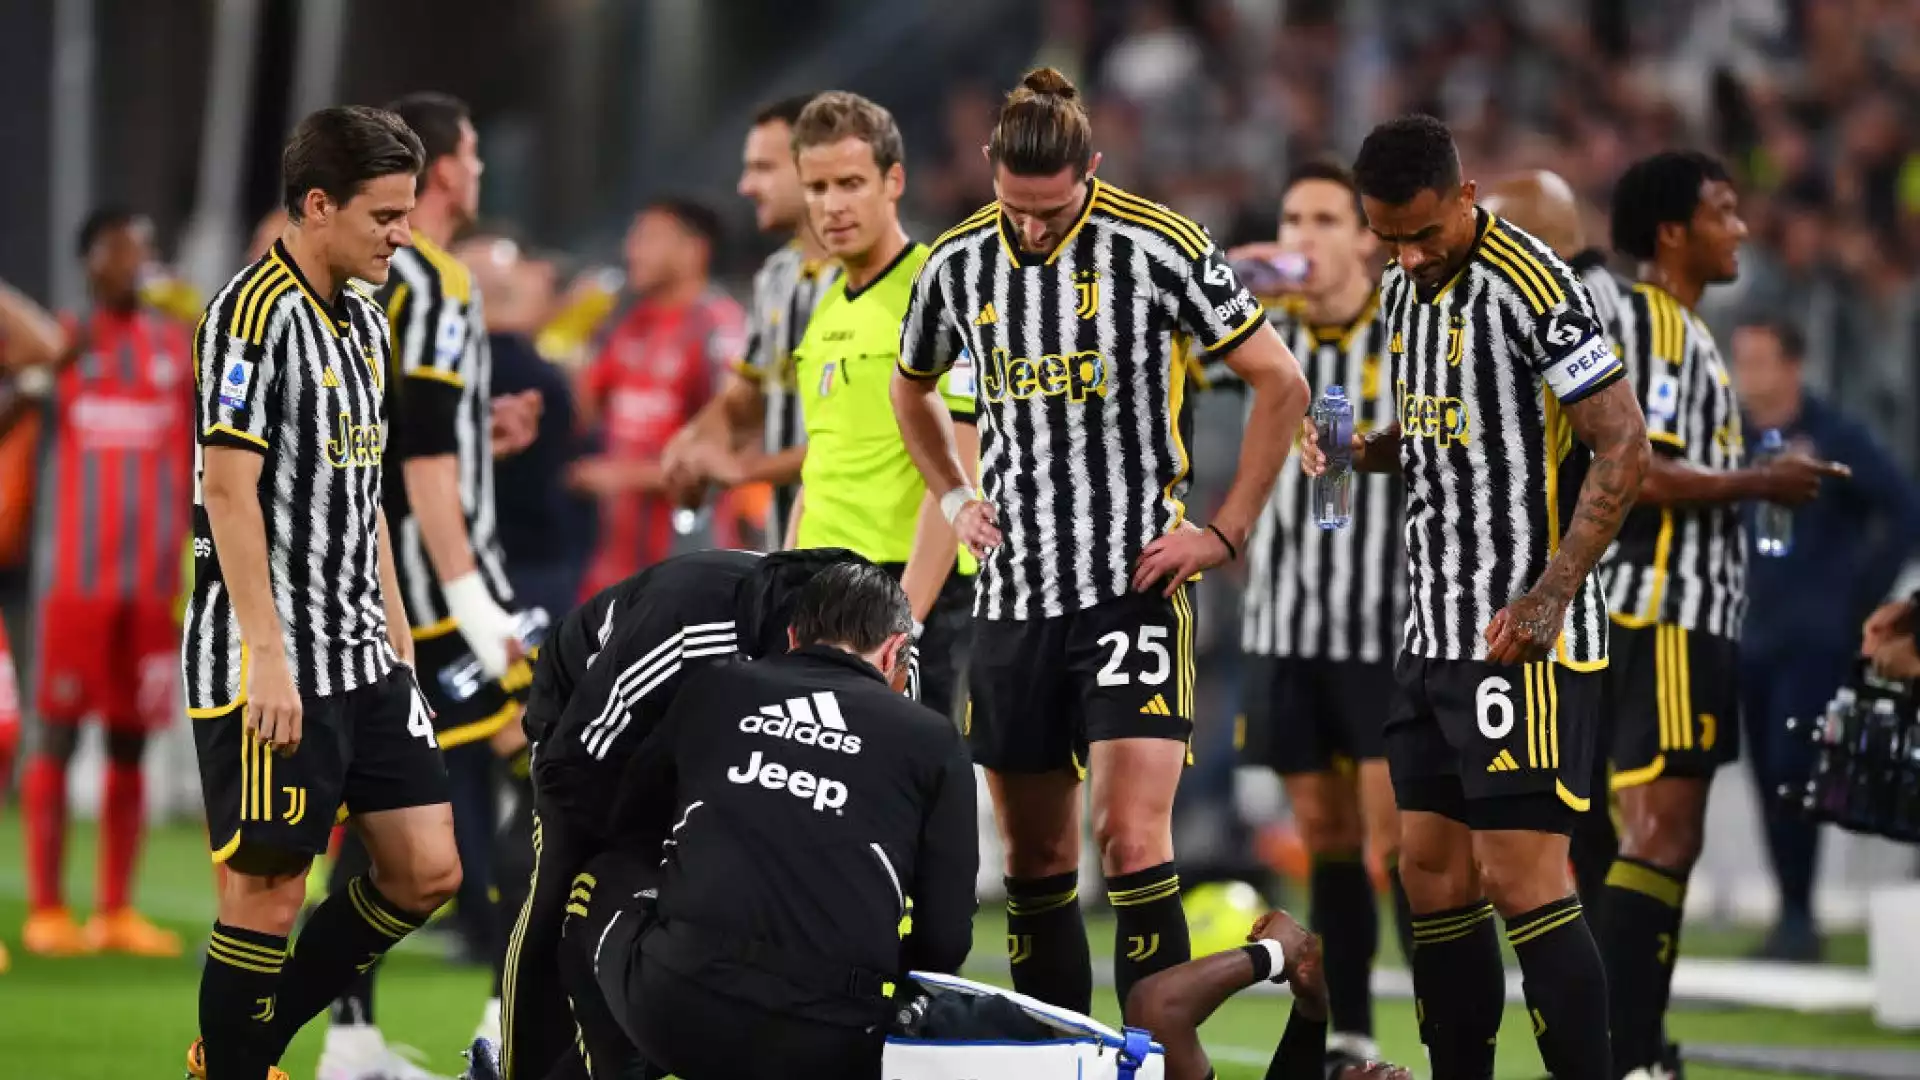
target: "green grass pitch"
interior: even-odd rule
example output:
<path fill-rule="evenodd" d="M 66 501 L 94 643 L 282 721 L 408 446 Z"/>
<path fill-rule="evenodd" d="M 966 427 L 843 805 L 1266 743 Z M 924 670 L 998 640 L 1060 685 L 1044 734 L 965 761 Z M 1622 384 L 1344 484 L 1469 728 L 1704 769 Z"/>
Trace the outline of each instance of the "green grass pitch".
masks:
<path fill-rule="evenodd" d="M 20 952 L 18 934 L 25 910 L 18 817 L 0 812 L 0 935 L 13 953 L 12 971 L 0 976 L 0 1075 L 35 1080 L 115 1080 L 181 1076 L 183 1052 L 195 1034 L 198 950 L 211 916 L 211 873 L 201 834 L 195 826 L 169 826 L 153 831 L 145 856 L 137 900 L 149 914 L 183 934 L 190 955 L 172 962 L 102 957 L 43 962 Z M 488 980 L 485 969 L 452 966 L 421 949 L 403 947 L 386 968 L 377 995 L 378 1016 L 389 1040 L 426 1050 L 428 1068 L 453 1076 L 480 1014 Z M 1773 1011 L 1732 1009 L 1678 1012 L 1671 1021 L 1675 1037 L 1686 1040 L 1794 1045 L 1911 1045 L 1911 1040 L 1877 1031 L 1865 1014 L 1805 1015 Z M 1225 1080 L 1259 1077 L 1285 1020 L 1285 999 L 1251 998 L 1228 1002 L 1204 1033 Z M 1515 1080 L 1544 1076 L 1524 1014 L 1513 1008 L 1502 1033 L 1498 1076 Z M 1379 1007 L 1380 1039 L 1387 1054 L 1399 1061 L 1421 1061 L 1410 1003 L 1386 1002 Z M 90 827 L 77 829 L 68 858 L 69 901 L 83 917 L 92 897 L 93 839 Z M 321 1023 L 309 1025 L 283 1063 L 295 1080 L 310 1080 L 319 1053 Z M 1000 916 L 989 908 L 978 920 L 976 955 L 998 956 L 1001 945 Z M 1690 1066 L 1693 1080 L 1757 1080 L 1765 1074 Z M 1689 944 L 1716 951 L 1739 946 L 1741 939 L 1690 933 Z M 1091 927 L 1097 954 L 1111 951 L 1111 925 L 1096 920 Z M 1842 957 L 1865 951 L 1856 938 L 1839 944 Z M 1101 1018 L 1114 1021 L 1110 993 L 1102 991 Z"/>

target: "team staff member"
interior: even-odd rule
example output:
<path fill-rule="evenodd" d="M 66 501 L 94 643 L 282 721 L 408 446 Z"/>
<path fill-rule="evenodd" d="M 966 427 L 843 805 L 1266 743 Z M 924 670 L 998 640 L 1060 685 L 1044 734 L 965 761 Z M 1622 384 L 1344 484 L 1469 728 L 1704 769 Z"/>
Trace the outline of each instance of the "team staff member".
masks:
<path fill-rule="evenodd" d="M 697 500 L 700 488 L 707 483 L 730 487 L 761 481 L 775 485 L 766 532 L 768 548 L 783 546 L 798 496 L 800 472 L 807 450 L 792 357 L 818 304 L 841 272 L 809 225 L 792 145 L 792 130 L 812 96 L 787 98 L 761 109 L 747 135 L 737 191 L 754 204 L 756 224 L 762 233 L 792 233 L 791 239 L 765 261 L 754 278 L 745 354 L 726 378 L 719 393 L 666 445 L 661 464 L 682 505 Z M 758 451 L 734 449 L 757 434 L 762 445 Z"/>
<path fill-rule="evenodd" d="M 424 922 L 460 884 L 447 782 L 427 708 L 411 676 L 412 647 L 380 495 L 389 335 L 383 312 L 348 279 L 384 284 L 394 252 L 406 244 L 423 149 L 402 120 L 386 111 L 348 105 L 320 110 L 300 122 L 282 154 L 282 179 L 290 224 L 265 257 L 236 276 L 211 302 L 195 335 L 197 418 L 193 591 L 186 614 L 182 660 L 215 861 L 226 866 L 199 996 L 201 1042 L 190 1052 L 190 1068 L 214 1080 L 261 1080 L 301 1026 L 338 995 L 355 973 Z M 329 896 L 305 922 L 297 952 L 288 956 L 288 937 L 305 898 L 305 877 L 344 804 L 369 850 L 374 869 Z"/>
<path fill-rule="evenodd" d="M 1116 918 L 1115 985 L 1122 1004 L 1136 979 L 1187 959 L 1188 947 L 1171 835 L 1171 810 L 1193 724 L 1191 577 L 1242 551 L 1290 448 L 1283 438 L 1246 439 L 1237 475 L 1217 518 L 1203 529 L 1185 518 L 1190 467 L 1185 379 L 1190 344 L 1220 357 L 1252 387 L 1250 430 L 1296 431 L 1309 396 L 1297 364 L 1205 231 L 1173 212 L 1098 180 L 1090 121 L 1074 87 L 1053 69 L 1038 69 L 1007 97 L 987 151 L 998 199 L 937 240 L 919 275 L 905 322 L 892 400 L 908 449 L 960 538 L 981 558 L 969 683 L 971 746 L 988 779 L 1007 853 L 1010 961 L 1016 990 L 1079 1013 L 1091 1011 L 1091 964 L 1077 895 L 1082 771 L 1091 773 L 1094 830 Z M 983 427 L 977 488 L 937 377 L 977 364 Z"/>
<path fill-rule="evenodd" d="M 130 906 L 145 807 L 141 764 L 149 734 L 169 726 L 177 712 L 178 626 L 172 614 L 181 589 L 181 557 L 189 525 L 183 510 L 192 480 L 189 340 L 186 329 L 141 302 L 140 275 L 154 257 L 150 222 L 129 210 L 108 208 L 90 214 L 79 235 L 78 255 L 85 263 L 90 309 L 66 320 L 69 344 L 21 379 L 23 387 L 51 380 L 51 454 L 40 486 L 43 528 L 36 560 L 39 630 L 36 689 L 41 726 L 38 750 L 28 761 L 21 792 L 30 911 L 21 936 L 27 952 L 59 956 L 104 949 L 148 956 L 178 956 L 180 938 L 146 920 Z M 96 716 L 106 732 L 96 912 L 82 929 L 63 903 L 61 880 L 67 829 L 67 775 L 82 720 Z M 30 339 L 22 339 L 18 363 L 28 360 Z"/>
<path fill-rule="evenodd" d="M 755 657 L 785 650 L 785 629 L 798 589 L 823 567 L 859 557 L 843 550 L 785 552 L 773 555 L 717 550 L 680 555 L 603 590 L 567 616 L 541 648 L 523 724 L 533 748 L 534 870 L 532 886 L 509 939 L 503 990 L 501 1067 L 508 1080 L 544 1077 L 562 1056 L 573 1052 L 572 1025 L 558 981 L 556 950 L 570 884 L 585 862 L 605 847 L 607 821 L 622 772 L 635 745 L 657 724 L 689 674 L 743 652 Z"/>
<path fill-rule="evenodd" d="M 1331 1052 L 1357 1061 L 1375 1058 L 1370 976 L 1379 941 L 1379 915 L 1366 858 L 1386 866 L 1398 913 L 1406 910 L 1397 864 L 1398 826 L 1381 734 L 1391 694 L 1391 662 L 1404 624 L 1406 581 L 1400 536 L 1402 496 L 1394 477 L 1362 476 L 1355 487 L 1353 520 L 1345 530 L 1325 531 L 1313 522 L 1309 481 L 1299 470 L 1284 470 L 1249 542 L 1241 643 L 1245 655 L 1243 763 L 1279 772 L 1312 863 L 1309 885 L 1313 917 L 1326 943 L 1326 978 L 1332 1010 Z M 1374 278 L 1379 246 L 1367 228 L 1350 171 L 1335 162 L 1308 162 L 1293 173 L 1283 194 L 1279 243 L 1260 246 L 1262 254 L 1291 253 L 1308 259 L 1310 270 L 1293 298 L 1270 309 L 1274 325 L 1305 369 L 1310 386 L 1344 386 L 1361 432 L 1386 427 L 1395 420 L 1396 405 Z M 1405 916 L 1397 921 L 1410 954 Z"/>
<path fill-rule="evenodd" d="M 1432 117 L 1408 115 L 1375 128 L 1354 165 L 1370 226 L 1395 255 L 1381 286 L 1400 407 L 1395 425 L 1353 441 L 1356 470 L 1401 472 L 1407 491 L 1410 614 L 1386 736 L 1390 767 L 1402 816 L 1402 871 L 1414 916 L 1414 978 L 1423 1013 L 1422 1034 L 1439 1080 L 1488 1076 L 1505 995 L 1492 915 L 1501 914 L 1522 966 L 1542 1055 L 1553 1074 L 1566 1080 L 1609 1080 L 1605 973 L 1567 872 L 1568 832 L 1591 803 L 1590 781 L 1606 648 L 1606 608 L 1592 569 L 1612 542 L 1639 486 L 1648 455 L 1644 419 L 1582 285 L 1543 243 L 1477 207 L 1448 129 Z M 1309 428 L 1303 462 L 1312 474 L 1326 465 Z"/>
<path fill-rule="evenodd" d="M 1621 850 L 1608 874 L 1602 940 L 1608 966 L 1612 1051 L 1616 1075 L 1645 1077 L 1665 1063 L 1664 1019 L 1678 946 L 1687 879 L 1702 850 L 1709 787 L 1717 769 L 1739 758 L 1739 633 L 1746 603 L 1746 539 L 1740 514 L 1748 499 L 1796 506 L 1817 496 L 1823 476 L 1844 476 L 1846 469 L 1791 452 L 1760 468 L 1747 465 L 1742 419 L 1727 365 L 1695 308 L 1708 285 L 1732 281 L 1738 274 L 1738 249 L 1747 232 L 1730 178 L 1718 161 L 1697 152 L 1663 152 L 1632 164 L 1615 186 L 1612 210 L 1613 246 L 1639 261 L 1639 281 L 1616 311 L 1614 335 L 1640 398 L 1654 455 L 1636 505 L 1603 569 L 1613 624 L 1608 675 L 1613 718 L 1612 777 L 1622 824 Z"/>
<path fill-rule="evenodd" d="M 598 863 L 577 879 L 566 935 L 571 962 L 598 984 L 607 1006 L 649 1064 L 681 1078 L 878 1077 L 889 985 L 910 970 L 955 972 L 970 950 L 978 853 L 973 772 L 963 741 L 950 721 L 894 692 L 887 683 L 905 663 L 912 620 L 904 591 L 879 567 L 854 562 L 825 568 L 806 585 L 792 611 L 791 653 L 692 677 L 628 766 L 613 824 L 617 854 L 647 870 L 666 842 L 657 880 L 658 901 L 636 910 L 634 886 L 600 880 Z M 619 1041 L 604 1049 L 587 1043 L 597 1071 L 618 1073 Z"/>
<path fill-rule="evenodd" d="M 913 464 L 889 404 L 888 390 L 900 348 L 900 326 L 928 248 L 910 241 L 898 222 L 898 203 L 904 191 L 903 141 L 889 111 L 857 95 L 833 91 L 813 99 L 794 127 L 793 142 L 811 226 L 845 270 L 843 281 L 823 298 L 794 357 L 808 439 L 796 536 L 798 547 L 842 546 L 855 551 L 895 573 L 910 599 L 921 653 L 921 701 L 940 711 L 954 713 L 959 706 L 959 681 L 976 565 L 971 553 L 961 555 L 953 532 Z M 941 395 L 954 424 L 962 461 L 977 460 L 973 371 L 963 363 L 941 378 Z"/>

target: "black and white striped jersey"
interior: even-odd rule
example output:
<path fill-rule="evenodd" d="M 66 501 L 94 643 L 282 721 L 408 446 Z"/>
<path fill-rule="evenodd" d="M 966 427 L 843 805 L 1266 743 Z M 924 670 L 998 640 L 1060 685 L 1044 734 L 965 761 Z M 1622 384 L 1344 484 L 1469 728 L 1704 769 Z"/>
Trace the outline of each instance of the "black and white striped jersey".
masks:
<path fill-rule="evenodd" d="M 1401 538 L 1403 497 L 1398 476 L 1364 473 L 1354 478 L 1353 519 L 1345 529 L 1326 531 L 1314 525 L 1310 498 L 1311 482 L 1292 461 L 1282 472 L 1248 542 L 1248 578 L 1243 597 L 1242 647 L 1247 654 L 1341 661 L 1383 662 L 1396 656 L 1405 618 L 1407 578 Z M 1299 361 L 1316 395 L 1335 383 L 1344 387 L 1354 406 L 1356 430 L 1363 432 L 1390 427 L 1397 413 L 1387 362 L 1387 334 L 1376 292 L 1350 324 L 1318 328 L 1282 309 L 1271 309 L 1274 325 Z"/>
<path fill-rule="evenodd" d="M 416 639 L 440 636 L 457 631 L 429 557 L 419 521 L 413 514 L 402 469 L 406 460 L 451 454 L 456 458 L 459 495 L 477 570 L 495 602 L 510 612 L 515 606 L 497 533 L 491 435 L 491 357 L 480 292 L 468 267 L 418 233 L 412 246 L 395 252 L 388 284 L 380 295 L 392 329 L 394 377 L 388 380 L 394 436 L 388 445 L 385 496 L 401 591 Z"/>
<path fill-rule="evenodd" d="M 1602 568 L 1614 620 L 1629 627 L 1665 623 L 1737 640 L 1745 610 L 1746 547 L 1739 503 L 1708 506 L 1641 506 L 1631 511 Z M 1636 285 L 1617 309 L 1613 332 L 1641 401 L 1653 450 L 1713 471 L 1738 470 L 1745 462 L 1742 418 L 1728 370 L 1705 323 L 1661 288 L 1645 283 Z"/>
<path fill-rule="evenodd" d="M 284 247 L 277 243 L 261 260 L 242 271 L 214 296 L 195 331 L 196 427 L 194 502 L 194 581 L 184 620 L 182 659 L 190 716 L 226 715 L 245 698 L 249 653 L 262 648 L 284 649 L 301 694 L 326 698 L 381 679 L 396 660 L 388 642 L 379 571 L 378 540 L 386 422 L 384 386 L 390 347 L 386 320 L 376 302 L 348 286 L 330 306 L 307 284 Z M 206 448 L 218 446 L 260 453 L 264 459 L 258 487 L 270 586 L 284 641 L 244 643 L 205 506 L 203 486 Z"/>
<path fill-rule="evenodd" d="M 766 259 L 754 279 L 749 318 L 749 335 L 745 354 L 735 370 L 760 386 L 765 404 L 763 450 L 771 455 L 807 441 L 799 396 L 795 390 L 793 354 L 803 338 L 813 311 L 840 275 L 840 265 L 830 260 L 807 259 L 798 240 L 788 243 Z M 769 512 L 768 530 L 769 546 L 778 548 L 785 534 L 797 492 L 793 484 L 776 489 Z"/>
<path fill-rule="evenodd" d="M 1608 267 L 1606 254 L 1597 248 L 1588 248 L 1568 259 L 1568 265 L 1588 292 L 1596 319 L 1608 330 L 1610 337 L 1616 322 L 1618 309 L 1625 299 L 1630 286 Z"/>
<path fill-rule="evenodd" d="M 1400 464 L 1407 488 L 1405 539 L 1410 575 L 1405 651 L 1431 659 L 1484 660 L 1489 647 L 1483 633 L 1498 611 L 1529 591 L 1542 576 L 1570 522 L 1592 454 L 1577 441 L 1563 409 L 1623 378 L 1625 372 L 1593 310 L 1585 289 L 1549 248 L 1525 232 L 1483 210 L 1478 212 L 1478 235 L 1466 265 L 1434 295 L 1426 295 L 1396 264 L 1388 268 L 1381 287 L 1402 432 Z M 1589 576 L 1571 602 L 1555 657 L 1578 669 L 1603 667 L 1607 657 L 1607 614 L 1597 576 Z"/>
<path fill-rule="evenodd" d="M 931 380 L 964 358 L 978 373 L 982 489 L 997 508 L 1004 540 L 981 564 L 974 613 L 981 618 L 1026 620 L 1064 615 L 1127 593 L 1137 559 L 1147 544 L 1185 520 L 1190 473 L 1187 359 L 1193 349 L 1225 355 L 1261 327 L 1265 313 L 1200 226 L 1158 205 L 1092 178 L 1080 217 L 1049 256 L 1022 252 L 998 204 L 990 204 L 938 239 L 920 273 L 902 330 L 900 368 L 910 378 Z"/>
<path fill-rule="evenodd" d="M 624 765 L 634 746 L 654 728 L 691 671 L 734 657 L 740 648 L 741 586 L 762 562 L 759 553 L 712 549 L 677 556 L 603 589 L 560 621 L 538 653 L 523 724 L 534 749 L 534 776 L 546 806 L 565 809 L 571 819 L 597 831 L 610 810 Z"/>

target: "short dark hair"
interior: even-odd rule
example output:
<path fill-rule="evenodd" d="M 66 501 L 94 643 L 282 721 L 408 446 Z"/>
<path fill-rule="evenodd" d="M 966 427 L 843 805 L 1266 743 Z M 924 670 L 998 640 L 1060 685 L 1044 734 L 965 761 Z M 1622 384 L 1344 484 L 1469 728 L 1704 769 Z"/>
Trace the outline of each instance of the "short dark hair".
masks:
<path fill-rule="evenodd" d="M 1396 207 L 1414 200 L 1421 191 L 1450 192 L 1461 182 L 1461 168 L 1457 148 L 1446 124 L 1428 114 L 1411 114 L 1377 125 L 1364 141 L 1352 169 L 1356 184 L 1362 195 Z"/>
<path fill-rule="evenodd" d="M 457 153 L 464 123 L 471 125 L 471 111 L 464 101 L 445 93 L 426 91 L 407 95 L 389 104 L 386 109 L 402 119 L 419 139 L 423 149 L 422 168 L 416 184 L 416 191 L 424 190 L 427 180 L 426 169 L 442 157 Z"/>
<path fill-rule="evenodd" d="M 790 127 L 797 125 L 800 117 L 809 103 L 815 98 L 814 93 L 787 97 L 765 104 L 755 113 L 752 123 L 753 128 L 772 123 L 782 123 Z"/>
<path fill-rule="evenodd" d="M 106 232 L 146 221 L 146 216 L 124 205 L 111 204 L 97 208 L 87 215 L 77 235 L 76 254 L 82 258 L 88 256 L 94 246 Z"/>
<path fill-rule="evenodd" d="M 1806 345 L 1805 334 L 1798 324 L 1788 319 L 1769 316 L 1754 316 L 1742 320 L 1736 328 L 1742 330 L 1757 330 L 1771 334 L 1776 340 L 1785 359 L 1797 365 L 1804 359 Z"/>
<path fill-rule="evenodd" d="M 867 560 L 851 550 L 840 548 L 815 548 L 783 551 L 770 554 L 761 559 L 751 574 L 741 581 L 736 593 L 736 628 L 743 650 L 749 657 L 758 658 L 785 652 L 788 646 L 787 636 L 796 603 L 802 590 L 820 571 L 843 563 L 866 564 Z"/>
<path fill-rule="evenodd" d="M 863 655 L 879 647 L 890 637 L 911 632 L 913 622 L 909 600 L 899 583 L 882 568 L 864 561 L 860 564 L 841 562 L 818 572 L 801 591 L 793 612 L 792 627 L 797 645 L 830 644 L 841 645 Z"/>
<path fill-rule="evenodd" d="M 395 113 L 366 106 L 348 105 L 323 108 L 302 119 L 285 146 L 282 157 L 283 206 L 294 223 L 304 219 L 304 197 L 316 188 L 340 205 L 349 202 L 371 179 L 403 173 L 418 176 L 426 157 L 419 137 Z"/>
<path fill-rule="evenodd" d="M 1728 181 L 1731 176 L 1719 161 L 1708 154 L 1690 150 L 1663 151 L 1633 163 L 1616 182 L 1611 201 L 1611 240 L 1615 251 L 1644 261 L 1655 257 L 1659 227 L 1666 223 L 1690 223 L 1699 203 L 1701 186 L 1710 181 Z"/>
<path fill-rule="evenodd" d="M 701 237 L 716 257 L 724 237 L 724 229 L 719 213 L 699 199 L 685 196 L 664 196 L 651 200 L 641 212 L 658 212 L 671 217 L 683 227 Z"/>
<path fill-rule="evenodd" d="M 795 154 L 808 147 L 834 144 L 848 138 L 856 138 L 868 143 L 880 172 L 884 173 L 904 159 L 904 141 L 896 120 L 887 108 L 859 95 L 842 91 L 829 91 L 810 100 L 792 127 L 791 145 Z"/>
<path fill-rule="evenodd" d="M 1031 70 L 1005 98 L 989 144 L 990 159 L 1013 174 L 1023 176 L 1051 176 L 1071 167 L 1083 177 L 1092 163 L 1091 120 L 1074 84 L 1055 68 L 1045 67 Z"/>
<path fill-rule="evenodd" d="M 1334 159 L 1321 157 L 1308 160 L 1295 167 L 1287 177 L 1283 191 L 1283 196 L 1301 183 L 1309 181 L 1325 181 L 1341 186 L 1349 192 L 1358 223 L 1364 228 L 1367 221 L 1358 185 L 1351 170 Z"/>

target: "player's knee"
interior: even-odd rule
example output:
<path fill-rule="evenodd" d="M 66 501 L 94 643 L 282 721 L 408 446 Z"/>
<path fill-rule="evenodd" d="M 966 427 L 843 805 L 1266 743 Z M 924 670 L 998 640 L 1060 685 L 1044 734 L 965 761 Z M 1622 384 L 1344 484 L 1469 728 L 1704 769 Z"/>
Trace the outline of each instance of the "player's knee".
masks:
<path fill-rule="evenodd" d="M 1079 865 L 1078 837 L 1035 837 L 1016 842 L 1009 838 L 1006 844 L 1005 866 L 1008 877 L 1020 879 L 1044 878 L 1076 871 Z"/>
<path fill-rule="evenodd" d="M 305 875 L 298 870 L 300 856 L 291 852 L 254 851 L 251 858 L 244 858 L 244 848 L 226 863 L 229 872 L 225 877 L 219 900 L 219 918 L 224 924 L 282 936 L 290 935 L 297 922 L 306 898 Z"/>
<path fill-rule="evenodd" d="M 1404 887 L 1418 910 L 1444 910 L 1471 904 L 1482 896 L 1483 883 L 1470 851 L 1456 851 L 1446 847 L 1416 842 L 1405 843 L 1398 851 L 1398 865 Z"/>
<path fill-rule="evenodd" d="M 1648 863 L 1668 871 L 1683 874 L 1691 870 L 1701 855 L 1704 843 L 1702 823 L 1687 814 L 1661 814 L 1648 816 L 1621 844 L 1621 854 L 1625 857 Z"/>
<path fill-rule="evenodd" d="M 1481 890 L 1503 917 L 1512 917 L 1562 899 L 1573 891 L 1566 865 L 1565 845 L 1559 845 L 1557 857 L 1552 853 L 1555 845 L 1545 843 L 1509 845 L 1482 848 L 1476 852 Z"/>
<path fill-rule="evenodd" d="M 105 745 L 106 755 L 109 761 L 116 765 L 137 767 L 141 764 L 147 740 L 145 732 L 110 731 L 106 733 Z"/>
<path fill-rule="evenodd" d="M 1313 854 L 1349 852 L 1359 849 L 1362 842 L 1362 831 L 1356 815 L 1324 798 L 1315 797 L 1296 800 L 1294 804 L 1295 823 L 1304 846 Z"/>
<path fill-rule="evenodd" d="M 1109 817 L 1096 824 L 1095 835 L 1101 855 L 1102 867 L 1108 876 L 1131 873 L 1165 863 L 1173 857 L 1170 832 L 1164 823 L 1130 822 Z"/>
<path fill-rule="evenodd" d="M 42 724 L 39 730 L 38 751 L 41 755 L 52 759 L 63 767 L 70 762 L 76 750 L 77 742 L 77 728 L 69 725 Z"/>
<path fill-rule="evenodd" d="M 379 883 L 380 890 L 397 906 L 411 913 L 424 916 L 436 911 L 456 894 L 463 880 L 463 871 L 456 852 L 449 846 L 447 851 L 422 858 L 399 875 L 391 884 L 384 880 Z"/>

